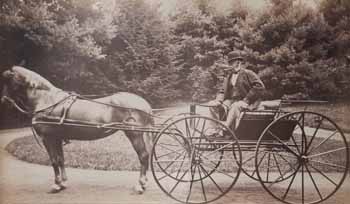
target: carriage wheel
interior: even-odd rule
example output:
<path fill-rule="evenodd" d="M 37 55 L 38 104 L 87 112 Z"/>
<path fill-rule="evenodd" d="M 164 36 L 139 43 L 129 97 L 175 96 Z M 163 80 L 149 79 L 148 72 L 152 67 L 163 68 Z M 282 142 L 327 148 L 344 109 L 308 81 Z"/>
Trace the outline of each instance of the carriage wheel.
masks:
<path fill-rule="evenodd" d="M 282 202 L 290 204 L 294 203 L 309 204 L 319 203 L 327 199 L 337 191 L 346 177 L 349 167 L 349 150 L 347 141 L 343 133 L 333 121 L 326 117 L 317 113 L 304 111 L 287 114 L 272 122 L 264 131 L 259 139 L 256 149 L 255 161 L 256 171 L 261 184 L 271 195 Z"/>
<path fill-rule="evenodd" d="M 169 124 L 174 121 L 181 118 L 187 117 L 191 115 L 191 113 L 178 113 L 180 114 L 173 115 L 165 120 L 166 121 L 161 122 L 164 124 Z"/>
<path fill-rule="evenodd" d="M 239 144 L 233 133 L 226 128 L 220 121 L 202 116 L 189 116 L 177 120 L 169 124 L 158 134 L 153 147 L 151 158 L 151 167 L 153 176 L 156 182 L 162 190 L 170 197 L 178 201 L 185 203 L 207 203 L 218 199 L 227 193 L 237 181 L 240 171 L 241 154 Z M 207 140 L 207 131 L 215 126 L 218 129 L 226 130 L 227 134 L 232 134 L 232 139 L 224 142 L 219 142 Z"/>
<path fill-rule="evenodd" d="M 256 181 L 261 181 L 258 176 L 257 173 L 255 166 L 255 158 L 256 152 L 254 151 L 248 151 L 242 150 L 242 164 L 241 169 L 243 173 L 252 179 Z M 267 179 L 262 179 L 264 183 L 269 183 L 276 182 L 268 179 Z M 279 180 L 279 181 L 284 180 L 288 178 L 288 176 L 284 176 L 284 177 Z M 267 172 L 265 168 L 264 172 Z M 262 178 L 266 178 L 266 174 L 265 176 Z M 261 164 L 260 167 L 261 168 L 262 168 Z M 255 145 L 254 148 L 255 150 Z"/>

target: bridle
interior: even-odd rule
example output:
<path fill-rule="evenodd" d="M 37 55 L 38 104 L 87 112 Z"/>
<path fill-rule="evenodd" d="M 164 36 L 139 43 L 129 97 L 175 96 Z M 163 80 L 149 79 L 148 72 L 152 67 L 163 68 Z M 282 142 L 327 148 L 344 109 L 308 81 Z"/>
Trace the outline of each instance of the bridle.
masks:
<path fill-rule="evenodd" d="M 5 100 L 12 104 L 17 110 L 26 115 L 33 118 L 34 116 L 40 112 L 42 112 L 49 109 L 54 107 L 58 105 L 66 100 L 72 96 L 70 95 L 69 95 L 61 100 L 54 104 L 39 110 L 34 111 L 30 111 L 26 110 L 19 105 L 17 104 L 15 100 L 8 96 L 4 95 L 1 99 L 3 101 Z M 34 127 L 32 125 L 31 129 L 34 137 L 37 143 L 41 149 L 44 149 L 40 142 L 39 141 L 39 137 Z"/>
<path fill-rule="evenodd" d="M 12 104 L 17 110 L 24 114 L 29 115 L 33 115 L 33 112 L 30 112 L 26 110 L 25 109 L 20 107 L 15 101 L 15 100 L 7 96 L 2 96 L 1 100 L 3 101 L 5 100 Z"/>
<path fill-rule="evenodd" d="M 67 97 L 65 97 L 59 101 L 53 104 L 43 108 L 39 110 L 29 111 L 23 108 L 19 105 L 18 104 L 14 99 L 8 96 L 2 96 L 2 100 L 6 100 L 13 105 L 16 109 L 22 113 L 31 117 L 32 117 L 39 113 L 54 107 L 60 104 L 72 96 L 72 95 L 69 94 Z"/>

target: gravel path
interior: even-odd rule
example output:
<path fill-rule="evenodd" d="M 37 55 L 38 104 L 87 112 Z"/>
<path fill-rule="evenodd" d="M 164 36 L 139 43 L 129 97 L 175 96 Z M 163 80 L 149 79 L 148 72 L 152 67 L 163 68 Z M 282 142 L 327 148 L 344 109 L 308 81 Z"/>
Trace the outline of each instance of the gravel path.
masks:
<path fill-rule="evenodd" d="M 3 204 L 35 204 L 105 204 L 109 203 L 120 204 L 142 204 L 165 203 L 169 204 L 176 203 L 162 192 L 154 182 L 150 172 L 148 176 L 150 181 L 146 192 L 142 195 L 138 195 L 133 192 L 132 187 L 137 181 L 138 176 L 138 172 L 85 170 L 69 168 L 67 170 L 69 181 L 69 188 L 58 194 L 50 194 L 46 193 L 53 182 L 53 171 L 50 167 L 27 163 L 16 159 L 4 150 L 5 146 L 13 139 L 31 134 L 28 128 L 13 130 L 6 130 L 0 131 L 0 203 Z M 242 175 L 233 190 L 224 197 L 215 203 L 226 204 L 230 203 L 241 204 L 268 204 L 281 203 L 273 198 L 261 187 L 259 183 L 253 181 Z M 339 191 L 323 204 L 346 204 L 350 203 L 350 181 L 349 176 Z"/>

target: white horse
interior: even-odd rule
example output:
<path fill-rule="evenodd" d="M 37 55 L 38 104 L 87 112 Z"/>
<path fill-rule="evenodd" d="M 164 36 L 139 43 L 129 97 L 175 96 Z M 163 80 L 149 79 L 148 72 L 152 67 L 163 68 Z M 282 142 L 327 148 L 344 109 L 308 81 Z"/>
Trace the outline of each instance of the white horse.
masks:
<path fill-rule="evenodd" d="M 83 99 L 76 95 L 72 95 L 54 86 L 50 82 L 34 72 L 19 66 L 15 66 L 11 69 L 3 72 L 4 86 L 2 93 L 2 100 L 7 99 L 13 102 L 19 109 L 32 114 L 32 120 L 34 132 L 41 138 L 50 158 L 55 176 L 55 182 L 51 188 L 50 192 L 55 193 L 59 192 L 67 187 L 66 183 L 67 179 L 64 162 L 63 140 L 93 140 L 105 137 L 110 135 L 117 131 L 106 128 L 89 127 L 83 126 L 87 124 L 101 124 L 101 125 L 118 123 L 125 124 L 131 124 L 142 127 L 149 127 L 153 125 L 152 110 L 150 104 L 145 100 L 139 96 L 126 92 L 122 92 L 109 96 L 92 100 Z M 152 144 L 151 134 L 138 131 L 124 131 L 126 136 L 130 141 L 138 156 L 141 166 L 139 179 L 135 189 L 138 193 L 143 193 L 145 189 L 147 181 L 146 173 L 149 166 L 149 156 Z M 69 127 L 67 121 L 73 121 Z M 74 125 L 74 120 L 78 125 Z M 52 124 L 46 122 L 53 122 Z"/>

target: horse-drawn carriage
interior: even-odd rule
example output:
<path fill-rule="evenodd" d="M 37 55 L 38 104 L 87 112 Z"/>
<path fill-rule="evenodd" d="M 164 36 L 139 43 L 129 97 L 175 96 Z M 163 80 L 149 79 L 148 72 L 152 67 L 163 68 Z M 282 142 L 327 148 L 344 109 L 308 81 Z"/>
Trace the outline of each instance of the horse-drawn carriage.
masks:
<path fill-rule="evenodd" d="M 64 167 L 62 144 L 63 139 L 79 139 L 83 140 L 103 138 L 119 130 L 125 131 L 140 159 L 141 167 L 138 189 L 141 193 L 145 189 L 146 173 L 149 163 L 148 147 L 152 147 L 150 154 L 150 163 L 153 176 L 160 189 L 173 199 L 185 203 L 208 203 L 216 200 L 225 195 L 236 183 L 241 173 L 260 182 L 264 189 L 275 198 L 285 203 L 317 203 L 326 200 L 336 192 L 345 180 L 349 167 L 349 150 L 345 135 L 333 121 L 324 115 L 307 110 L 295 111 L 285 111 L 279 102 L 277 107 L 255 111 L 243 111 L 238 126 L 234 130 L 225 126 L 221 121 L 202 115 L 198 109 L 209 108 L 199 104 L 190 105 L 187 113 L 176 114 L 160 124 L 153 124 L 154 117 L 147 103 L 134 95 L 124 93 L 93 100 L 74 94 L 69 94 L 58 89 L 38 75 L 22 68 L 16 67 L 3 74 L 6 79 L 6 89 L 2 95 L 23 112 L 33 114 L 34 134 L 40 136 L 50 156 L 55 173 L 55 192 L 64 189 L 66 177 Z M 214 127 L 218 134 L 228 135 L 230 139 L 218 139 L 209 134 Z M 153 138 L 150 146 L 147 138 Z"/>
<path fill-rule="evenodd" d="M 207 203 L 218 199 L 227 193 L 236 183 L 241 172 L 253 179 L 259 181 L 266 191 L 277 199 L 285 203 L 316 203 L 324 201 L 335 193 L 344 181 L 349 168 L 349 155 L 348 144 L 344 135 L 337 125 L 329 118 L 321 114 L 305 110 L 294 112 L 283 111 L 280 105 L 273 110 L 246 111 L 242 113 L 238 127 L 234 130 L 224 126 L 222 122 L 209 117 L 198 115 L 193 111 L 198 104 L 191 107 L 192 113 L 176 119 L 168 124 L 158 135 L 154 143 L 151 160 L 152 173 L 159 187 L 169 196 L 178 201 L 186 203 Z M 217 128 L 222 129 L 223 134 L 229 134 L 232 139 L 226 140 L 212 138 L 210 131 L 213 125 Z"/>

